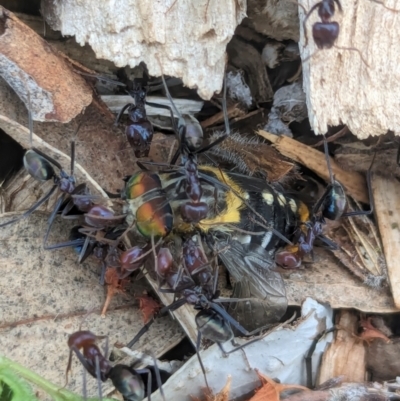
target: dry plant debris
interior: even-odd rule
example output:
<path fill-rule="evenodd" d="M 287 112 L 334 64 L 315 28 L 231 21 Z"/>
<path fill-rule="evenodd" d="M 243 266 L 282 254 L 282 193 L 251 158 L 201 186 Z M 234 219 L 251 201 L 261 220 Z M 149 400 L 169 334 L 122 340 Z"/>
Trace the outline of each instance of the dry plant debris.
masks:
<path fill-rule="evenodd" d="M 22 22 L 12 13 L 0 6 L 0 19 L 3 27 L 0 37 L 1 58 L 0 63 L 0 74 L 24 101 L 30 107 L 34 120 L 41 121 L 51 121 L 68 122 L 75 117 L 92 102 L 92 91 L 82 77 L 76 75 L 63 57 L 45 41 L 30 28 Z"/>
<path fill-rule="evenodd" d="M 266 400 L 273 401 L 280 401 L 280 394 L 285 391 L 290 390 L 296 390 L 311 391 L 307 387 L 296 385 L 286 384 L 282 384 L 278 383 L 266 376 L 261 373 L 256 369 L 256 372 L 262 384 L 262 387 L 258 389 L 253 397 L 248 400 L 251 401 L 262 401 Z"/>

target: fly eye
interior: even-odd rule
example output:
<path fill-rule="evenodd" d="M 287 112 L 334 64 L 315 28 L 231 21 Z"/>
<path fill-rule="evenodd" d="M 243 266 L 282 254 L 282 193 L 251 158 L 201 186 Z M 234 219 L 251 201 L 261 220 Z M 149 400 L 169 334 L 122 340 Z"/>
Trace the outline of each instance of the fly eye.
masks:
<path fill-rule="evenodd" d="M 30 175 L 34 178 L 39 181 L 47 181 L 51 179 L 55 176 L 55 172 L 53 167 L 51 163 L 43 157 L 32 150 L 28 150 L 25 154 L 23 160 L 25 168 Z"/>

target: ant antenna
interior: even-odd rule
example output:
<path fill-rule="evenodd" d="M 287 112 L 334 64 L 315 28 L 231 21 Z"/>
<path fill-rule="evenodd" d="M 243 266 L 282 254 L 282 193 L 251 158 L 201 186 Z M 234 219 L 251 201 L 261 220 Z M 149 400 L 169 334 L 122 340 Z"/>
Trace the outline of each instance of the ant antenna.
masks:
<path fill-rule="evenodd" d="M 323 136 L 324 146 L 324 151 L 327 163 L 328 171 L 329 171 L 330 181 L 333 186 L 334 182 L 334 177 L 332 171 L 329 154 L 328 145 L 325 135 L 321 135 Z"/>
<path fill-rule="evenodd" d="M 179 118 L 181 119 L 182 117 L 180 113 L 176 107 L 171 96 L 167 85 L 163 74 L 162 73 L 161 77 L 165 88 L 166 94 L 172 106 L 174 111 Z"/>
<path fill-rule="evenodd" d="M 230 135 L 230 131 L 229 120 L 227 110 L 226 98 L 227 86 L 227 79 L 226 68 L 225 71 L 223 83 L 224 88 L 223 91 L 223 96 L 222 103 L 223 109 L 224 119 L 226 134 L 229 135 Z"/>
<path fill-rule="evenodd" d="M 163 388 L 162 389 L 162 384 L 160 372 L 157 365 L 157 361 L 153 353 L 151 353 L 152 359 L 153 359 L 154 367 L 155 374 L 158 388 L 162 397 L 163 401 L 167 401 L 166 400 Z"/>

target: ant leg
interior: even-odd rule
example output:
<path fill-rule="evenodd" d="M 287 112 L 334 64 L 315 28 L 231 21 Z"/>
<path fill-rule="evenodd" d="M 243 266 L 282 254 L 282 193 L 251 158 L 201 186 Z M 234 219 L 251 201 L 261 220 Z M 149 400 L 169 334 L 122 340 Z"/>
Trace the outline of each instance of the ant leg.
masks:
<path fill-rule="evenodd" d="M 176 310 L 187 302 L 186 299 L 180 299 L 169 305 L 162 308 L 159 312 L 157 316 L 161 317 L 162 316 L 166 314 L 167 312 Z M 154 318 L 147 323 L 146 323 L 133 339 L 126 345 L 126 347 L 131 348 L 141 337 L 144 333 L 148 331 L 150 327 L 154 322 Z"/>
<path fill-rule="evenodd" d="M 128 108 L 133 106 L 134 108 L 134 104 L 133 103 L 129 103 L 127 104 L 122 108 L 118 114 L 114 123 L 114 126 L 117 126 L 119 122 L 119 121 L 126 109 L 128 109 Z"/>
<path fill-rule="evenodd" d="M 87 373 L 86 369 L 82 366 L 82 376 L 83 374 L 82 383 L 82 387 L 83 399 L 86 401 L 87 399 Z"/>
<path fill-rule="evenodd" d="M 316 347 L 319 341 L 326 335 L 336 330 L 337 328 L 338 327 L 334 326 L 330 328 L 321 332 L 321 333 L 317 334 L 312 343 L 306 355 L 305 356 L 306 374 L 307 382 L 307 386 L 310 390 L 314 388 L 312 381 L 312 357 Z"/>
<path fill-rule="evenodd" d="M 99 401 L 102 401 L 102 385 L 101 376 L 99 358 L 97 354 L 95 357 L 95 366 L 96 376 L 98 384 L 98 391 Z"/>
<path fill-rule="evenodd" d="M 142 369 L 135 370 L 136 374 L 140 375 L 141 374 L 147 374 L 147 387 L 146 391 L 147 393 L 147 397 L 148 401 L 151 401 L 152 383 L 152 377 L 151 370 L 146 368 Z"/>
<path fill-rule="evenodd" d="M 155 373 L 157 385 L 158 388 L 162 397 L 163 401 L 166 401 L 164 391 L 162 386 L 162 382 L 160 372 L 158 367 L 156 358 L 155 358 L 154 354 L 152 354 L 152 358 L 153 360 Z"/>
<path fill-rule="evenodd" d="M 363 215 L 370 215 L 373 213 L 374 209 L 373 199 L 372 188 L 372 181 L 371 183 L 372 177 L 372 167 L 374 163 L 376 155 L 376 151 L 374 155 L 374 156 L 367 172 L 367 177 L 366 182 L 367 180 L 368 195 L 369 199 L 370 209 L 366 211 L 356 211 L 344 213 L 342 216 L 345 217 Z"/>
<path fill-rule="evenodd" d="M 46 250 L 48 249 L 47 240 L 48 242 L 48 237 L 50 233 L 55 217 L 59 210 L 65 199 L 65 194 L 63 193 L 58 199 L 50 216 L 48 221 L 48 225 L 44 238 L 43 244 L 43 248 Z"/>
<path fill-rule="evenodd" d="M 341 4 L 339 0 L 334 0 L 337 5 L 340 12 L 344 12 L 343 11 Z"/>
<path fill-rule="evenodd" d="M 31 214 L 45 202 L 48 200 L 58 187 L 57 185 L 53 185 L 53 186 L 47 194 L 29 209 L 21 215 L 20 216 L 5 223 L 0 224 L 0 228 L 8 225 L 23 219 L 27 217 Z"/>
<path fill-rule="evenodd" d="M 303 21 L 303 29 L 305 41 L 305 45 L 307 45 L 308 41 L 307 30 L 306 23 L 308 19 L 312 13 L 313 12 L 322 4 L 322 2 L 318 2 L 312 7 L 306 15 Z"/>
<path fill-rule="evenodd" d="M 205 152 L 222 142 L 230 135 L 228 134 L 224 134 L 226 135 L 223 135 L 210 144 L 203 147 L 194 153 L 199 154 Z"/>
<path fill-rule="evenodd" d="M 226 80 L 226 74 L 225 72 L 224 79 L 224 86 L 222 103 L 223 109 L 224 119 L 225 129 L 226 133 L 210 144 L 202 148 L 195 152 L 197 154 L 202 153 L 208 150 L 217 145 L 227 138 L 230 134 L 230 128 L 228 115 L 227 111 L 226 96 L 227 85 Z"/>
<path fill-rule="evenodd" d="M 204 376 L 205 381 L 207 388 L 211 389 L 210 388 L 207 380 L 206 373 L 203 363 L 201 359 L 200 352 L 201 337 L 201 333 L 202 332 L 198 331 L 198 335 L 196 343 L 196 352 L 201 368 L 202 372 Z"/>

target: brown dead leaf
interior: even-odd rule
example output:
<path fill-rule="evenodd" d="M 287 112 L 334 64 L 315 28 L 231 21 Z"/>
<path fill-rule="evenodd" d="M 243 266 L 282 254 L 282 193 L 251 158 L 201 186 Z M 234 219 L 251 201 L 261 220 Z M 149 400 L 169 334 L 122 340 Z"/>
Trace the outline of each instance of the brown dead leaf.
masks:
<path fill-rule="evenodd" d="M 379 338 L 384 339 L 386 343 L 390 343 L 391 341 L 383 332 L 376 328 L 372 325 L 372 317 L 369 317 L 366 319 L 361 320 L 359 324 L 360 326 L 363 330 L 359 337 L 363 340 L 364 340 L 369 344 L 375 339 Z"/>
<path fill-rule="evenodd" d="M 192 401 L 228 401 L 231 383 L 231 376 L 228 376 L 227 381 L 225 385 L 221 391 L 215 395 L 214 395 L 210 389 L 206 387 L 203 389 L 204 397 L 205 398 L 200 398 L 192 396 L 191 395 Z"/>
<path fill-rule="evenodd" d="M 152 318 L 159 310 L 161 306 L 157 301 L 150 297 L 146 294 L 142 294 L 144 295 L 134 297 L 139 300 L 139 306 L 142 313 L 142 316 L 144 324 L 148 323 Z"/>
<path fill-rule="evenodd" d="M 260 373 L 258 369 L 255 370 L 262 384 L 261 388 L 257 390 L 255 394 L 249 401 L 280 401 L 280 393 L 284 391 L 294 389 L 304 390 L 311 391 L 306 387 L 300 385 L 282 384 L 278 383 L 266 376 Z"/>
<path fill-rule="evenodd" d="M 111 300 L 116 294 L 121 293 L 125 293 L 125 289 L 129 283 L 129 279 L 125 278 L 121 280 L 117 271 L 113 266 L 112 268 L 107 268 L 105 275 L 105 282 L 107 286 L 107 294 L 101 314 L 102 317 L 105 317 L 108 308 L 110 304 Z"/>

